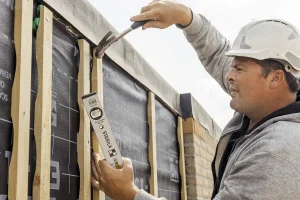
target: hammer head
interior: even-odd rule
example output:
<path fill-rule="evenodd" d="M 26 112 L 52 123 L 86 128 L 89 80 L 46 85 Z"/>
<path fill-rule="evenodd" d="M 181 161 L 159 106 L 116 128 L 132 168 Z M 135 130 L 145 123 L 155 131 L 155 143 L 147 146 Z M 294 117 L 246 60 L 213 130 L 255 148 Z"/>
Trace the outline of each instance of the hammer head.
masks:
<path fill-rule="evenodd" d="M 117 37 L 114 35 L 113 35 L 112 31 L 109 31 L 99 43 L 96 48 L 95 56 L 98 58 L 102 58 L 106 49 L 113 43 L 117 40 Z"/>

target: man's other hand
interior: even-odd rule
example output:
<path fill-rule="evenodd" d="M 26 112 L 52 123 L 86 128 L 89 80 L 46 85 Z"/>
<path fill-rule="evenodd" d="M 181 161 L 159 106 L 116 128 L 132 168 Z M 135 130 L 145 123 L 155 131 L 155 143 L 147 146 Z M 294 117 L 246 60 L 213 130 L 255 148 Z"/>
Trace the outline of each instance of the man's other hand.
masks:
<path fill-rule="evenodd" d="M 94 158 L 92 163 L 92 167 L 93 175 L 91 179 L 92 186 L 97 189 L 103 191 L 106 195 L 115 200 L 133 200 L 139 190 L 134 184 L 134 176 L 132 164 L 131 160 L 128 158 L 123 158 L 123 169 L 116 169 L 112 167 L 104 160 L 100 160 L 99 154 L 95 153 L 93 155 Z"/>

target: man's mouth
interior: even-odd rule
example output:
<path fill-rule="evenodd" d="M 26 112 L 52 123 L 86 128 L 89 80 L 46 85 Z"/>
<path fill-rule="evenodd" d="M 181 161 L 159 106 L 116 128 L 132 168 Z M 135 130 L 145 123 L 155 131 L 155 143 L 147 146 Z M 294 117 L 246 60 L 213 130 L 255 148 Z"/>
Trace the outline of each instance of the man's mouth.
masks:
<path fill-rule="evenodd" d="M 238 92 L 239 91 L 231 87 L 229 89 L 231 95 L 232 95 Z"/>

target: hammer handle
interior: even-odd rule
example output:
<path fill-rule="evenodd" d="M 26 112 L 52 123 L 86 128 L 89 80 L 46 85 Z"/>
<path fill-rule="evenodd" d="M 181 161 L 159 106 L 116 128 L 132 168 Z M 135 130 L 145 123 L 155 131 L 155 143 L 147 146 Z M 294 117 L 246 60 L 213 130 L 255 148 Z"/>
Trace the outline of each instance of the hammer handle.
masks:
<path fill-rule="evenodd" d="M 138 28 L 142 26 L 149 21 L 151 20 L 144 20 L 142 21 L 137 21 L 132 24 L 131 27 L 133 30 Z"/>

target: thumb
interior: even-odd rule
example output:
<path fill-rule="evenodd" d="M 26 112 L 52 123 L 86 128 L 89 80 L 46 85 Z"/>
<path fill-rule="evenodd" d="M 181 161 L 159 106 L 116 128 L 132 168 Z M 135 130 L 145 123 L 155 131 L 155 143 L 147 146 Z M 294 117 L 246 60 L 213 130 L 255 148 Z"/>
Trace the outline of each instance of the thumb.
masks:
<path fill-rule="evenodd" d="M 132 161 L 128 158 L 123 158 L 123 167 L 122 169 L 125 174 L 132 174 L 133 172 L 133 168 Z"/>
<path fill-rule="evenodd" d="M 123 168 L 132 168 L 132 163 L 131 159 L 127 158 L 123 158 Z"/>

